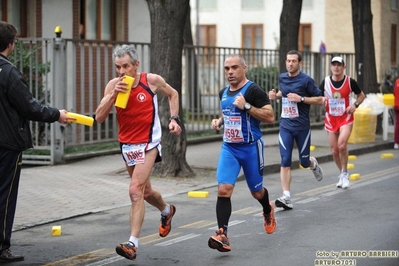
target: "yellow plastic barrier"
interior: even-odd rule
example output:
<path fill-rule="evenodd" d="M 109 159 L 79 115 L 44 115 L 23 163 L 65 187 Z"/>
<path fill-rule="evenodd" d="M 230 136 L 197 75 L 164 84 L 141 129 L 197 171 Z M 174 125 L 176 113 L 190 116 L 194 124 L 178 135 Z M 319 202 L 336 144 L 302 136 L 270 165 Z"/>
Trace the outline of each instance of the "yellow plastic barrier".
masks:
<path fill-rule="evenodd" d="M 395 98 L 393 94 L 384 94 L 383 97 L 383 101 L 384 105 L 391 107 L 393 107 L 394 106 L 394 102 Z"/>
<path fill-rule="evenodd" d="M 354 121 L 352 131 L 348 141 L 348 143 L 356 144 L 360 143 L 375 142 L 375 134 L 377 122 L 377 116 L 372 114 L 372 108 L 358 108 L 354 114 Z"/>

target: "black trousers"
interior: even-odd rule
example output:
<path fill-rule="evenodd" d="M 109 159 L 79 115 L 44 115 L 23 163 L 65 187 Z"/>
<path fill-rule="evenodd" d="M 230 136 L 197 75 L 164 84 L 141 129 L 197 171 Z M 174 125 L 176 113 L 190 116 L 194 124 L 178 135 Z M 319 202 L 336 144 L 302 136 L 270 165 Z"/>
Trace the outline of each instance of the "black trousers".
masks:
<path fill-rule="evenodd" d="M 15 213 L 16 208 L 19 184 L 21 168 L 22 164 L 22 152 L 18 151 L 12 151 L 0 148 L 0 252 L 11 247 L 11 236 Z"/>

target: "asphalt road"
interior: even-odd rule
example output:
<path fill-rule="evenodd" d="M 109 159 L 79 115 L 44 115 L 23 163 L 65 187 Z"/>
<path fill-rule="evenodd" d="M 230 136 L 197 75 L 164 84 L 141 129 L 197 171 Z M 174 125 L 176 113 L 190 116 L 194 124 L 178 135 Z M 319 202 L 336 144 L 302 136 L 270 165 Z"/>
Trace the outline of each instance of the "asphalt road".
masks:
<path fill-rule="evenodd" d="M 277 228 L 274 234 L 268 235 L 264 232 L 260 204 L 251 197 L 244 181 L 238 183 L 232 198 L 233 212 L 230 221 L 229 234 L 232 250 L 228 253 L 220 253 L 207 247 L 207 241 L 216 229 L 215 207 L 216 187 L 208 188 L 209 198 L 188 198 L 186 194 L 168 197 L 167 201 L 177 206 L 177 212 L 173 220 L 173 227 L 169 236 L 165 238 L 158 237 L 159 212 L 148 205 L 136 261 L 130 261 L 117 255 L 114 251 L 116 244 L 127 241 L 129 235 L 128 206 L 13 232 L 13 246 L 24 251 L 25 261 L 6 265 L 45 265 L 50 266 L 71 265 L 161 265 L 165 266 L 178 265 L 186 266 L 207 265 L 358 265 L 371 266 L 375 265 L 394 266 L 399 265 L 399 193 L 399 152 L 390 150 L 358 156 L 356 161 L 349 161 L 354 166 L 350 173 L 360 173 L 360 179 L 352 182 L 352 186 L 346 190 L 335 188 L 337 172 L 336 167 L 332 162 L 322 164 L 326 177 L 320 182 L 316 181 L 309 170 L 303 169 L 293 170 L 292 190 L 294 209 L 289 211 L 276 209 Z M 265 175 L 265 183 L 273 200 L 281 195 L 279 174 Z M 62 225 L 62 236 L 51 236 L 51 228 L 55 225 Z M 396 158 L 388 159 L 381 159 L 380 154 L 394 152 Z"/>

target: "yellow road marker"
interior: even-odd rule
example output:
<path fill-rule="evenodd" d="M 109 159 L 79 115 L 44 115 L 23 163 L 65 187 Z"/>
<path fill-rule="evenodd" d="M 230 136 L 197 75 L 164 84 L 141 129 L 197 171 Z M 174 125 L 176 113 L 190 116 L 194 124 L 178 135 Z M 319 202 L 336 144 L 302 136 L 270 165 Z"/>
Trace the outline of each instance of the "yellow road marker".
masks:
<path fill-rule="evenodd" d="M 313 145 L 310 146 L 310 151 L 313 151 L 317 148 Z"/>
<path fill-rule="evenodd" d="M 360 178 L 360 174 L 356 173 L 355 174 L 351 174 L 350 176 L 350 180 L 355 181 L 355 180 L 359 180 Z"/>
<path fill-rule="evenodd" d="M 209 192 L 207 191 L 189 191 L 188 193 L 188 197 L 199 198 L 207 198 L 209 196 Z"/>
<path fill-rule="evenodd" d="M 52 229 L 52 236 L 60 236 L 62 232 L 61 230 L 61 226 L 53 226 Z"/>
<path fill-rule="evenodd" d="M 349 155 L 348 158 L 349 161 L 356 160 L 357 158 L 357 156 L 355 155 Z"/>
<path fill-rule="evenodd" d="M 354 169 L 354 164 L 349 164 L 348 162 L 347 167 L 347 169 Z"/>
<path fill-rule="evenodd" d="M 381 154 L 381 158 L 385 159 L 388 158 L 393 158 L 394 156 L 394 154 L 392 153 L 383 153 L 385 154 Z"/>

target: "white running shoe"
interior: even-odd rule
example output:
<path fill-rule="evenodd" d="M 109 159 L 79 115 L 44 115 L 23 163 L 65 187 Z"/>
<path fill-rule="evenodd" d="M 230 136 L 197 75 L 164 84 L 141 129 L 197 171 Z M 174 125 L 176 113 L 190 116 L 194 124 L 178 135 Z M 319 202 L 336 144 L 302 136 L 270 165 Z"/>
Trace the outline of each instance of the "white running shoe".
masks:
<path fill-rule="evenodd" d="M 341 173 L 342 179 L 342 188 L 345 189 L 349 187 L 351 185 L 349 181 L 349 174 L 347 173 Z"/>
<path fill-rule="evenodd" d="M 275 202 L 275 206 L 277 207 L 281 207 L 287 210 L 293 209 L 293 206 L 290 197 L 286 196 L 287 195 L 282 195 L 282 196 L 276 199 Z"/>
<path fill-rule="evenodd" d="M 321 181 L 323 178 L 323 171 L 321 167 L 319 165 L 316 159 L 317 158 L 311 157 L 310 158 L 313 162 L 315 166 L 315 167 L 312 171 L 317 181 Z"/>
<path fill-rule="evenodd" d="M 343 180 L 342 173 L 338 176 L 339 180 L 339 181 L 336 185 L 337 188 L 342 188 Z"/>
<path fill-rule="evenodd" d="M 397 143 L 394 144 L 394 149 L 399 149 L 399 144 Z"/>

